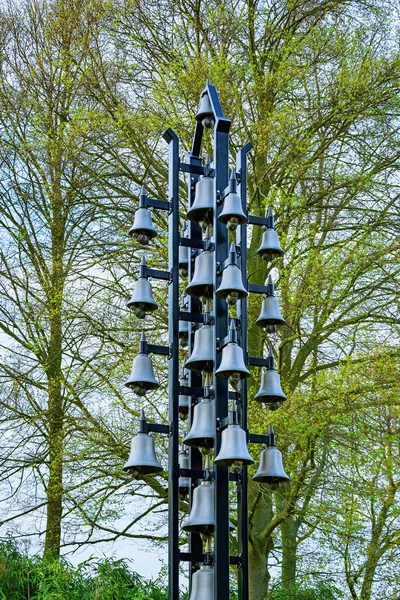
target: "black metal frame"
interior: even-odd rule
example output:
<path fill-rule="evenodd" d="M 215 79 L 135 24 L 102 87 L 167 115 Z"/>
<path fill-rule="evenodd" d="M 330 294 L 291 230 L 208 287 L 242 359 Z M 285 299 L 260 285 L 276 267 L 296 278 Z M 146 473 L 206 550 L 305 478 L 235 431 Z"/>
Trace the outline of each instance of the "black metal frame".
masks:
<path fill-rule="evenodd" d="M 188 274 L 189 282 L 193 274 L 195 256 L 205 247 L 200 226 L 190 220 L 182 238 L 179 226 L 179 180 L 181 171 L 189 174 L 188 208 L 193 204 L 197 180 L 207 172 L 202 164 L 201 147 L 204 129 L 200 121 L 196 122 L 192 148 L 185 164 L 179 161 L 179 139 L 170 128 L 163 135 L 169 146 L 169 189 L 167 201 L 140 196 L 146 206 L 169 211 L 169 271 L 164 271 L 143 267 L 145 274 L 169 282 L 169 346 L 146 344 L 146 351 L 169 356 L 169 425 L 150 424 L 146 421 L 140 424 L 145 431 L 169 434 L 168 474 L 169 546 L 169 600 L 179 600 L 179 562 L 190 562 L 189 580 L 191 585 L 192 575 L 200 563 L 214 564 L 215 576 L 214 594 L 216 600 L 227 600 L 229 596 L 229 583 L 230 565 L 237 565 L 239 600 L 249 600 L 248 538 L 248 482 L 247 467 L 242 467 L 240 472 L 229 472 L 228 467 L 216 466 L 206 472 L 203 468 L 202 456 L 197 448 L 189 447 L 190 469 L 180 469 L 178 460 L 180 435 L 179 428 L 179 394 L 193 396 L 188 418 L 191 427 L 194 406 L 204 392 L 201 373 L 189 371 L 189 386 L 180 386 L 179 339 L 179 319 L 189 322 L 188 352 L 192 350 L 195 330 L 199 324 L 211 320 L 214 324 L 214 373 L 220 364 L 222 351 L 228 332 L 228 306 L 225 300 L 218 297 L 215 293 L 221 281 L 222 273 L 221 267 L 228 257 L 228 228 L 217 219 L 223 208 L 222 199 L 228 186 L 229 170 L 229 133 L 231 121 L 224 116 L 215 87 L 208 82 L 204 91 L 208 94 L 215 118 L 214 137 L 214 163 L 210 174 L 214 177 L 215 197 L 212 249 L 214 253 L 214 290 L 212 314 L 204 313 L 199 299 L 188 296 L 186 312 L 180 309 L 179 270 L 179 245 L 191 248 Z M 214 552 L 205 554 L 200 534 L 189 533 L 189 552 L 181 552 L 179 548 L 180 537 L 179 522 L 179 476 L 193 479 L 188 501 L 191 508 L 193 490 L 200 479 L 211 477 L 215 482 L 215 517 Z M 222 432 L 228 422 L 228 404 L 231 399 L 237 401 L 239 424 L 246 431 L 248 442 L 268 445 L 269 436 L 249 434 L 247 418 L 247 381 L 243 378 L 240 388 L 234 392 L 228 391 L 228 381 L 214 376 L 213 393 L 215 412 L 215 437 L 214 454 L 219 453 Z M 247 278 L 247 225 L 270 226 L 269 218 L 248 216 L 248 223 L 243 224 L 236 230 L 236 242 L 239 253 L 238 257 L 244 283 L 250 293 L 267 294 L 267 286 L 249 285 Z M 269 366 L 268 359 L 248 356 L 247 337 L 248 320 L 247 297 L 238 302 L 236 323 L 238 328 L 238 340 L 243 350 L 246 365 Z M 229 481 L 235 482 L 237 487 L 238 529 L 238 555 L 230 556 L 229 521 Z M 248 142 L 236 155 L 236 171 L 243 211 L 247 214 L 247 156 L 253 146 Z"/>

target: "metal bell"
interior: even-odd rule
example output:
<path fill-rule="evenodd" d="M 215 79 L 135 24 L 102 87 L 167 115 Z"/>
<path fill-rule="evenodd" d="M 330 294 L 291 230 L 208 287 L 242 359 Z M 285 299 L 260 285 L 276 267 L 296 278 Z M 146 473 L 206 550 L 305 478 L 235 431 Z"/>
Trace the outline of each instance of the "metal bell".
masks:
<path fill-rule="evenodd" d="M 146 275 L 146 262 L 144 254 L 141 260 L 139 278 L 134 287 L 133 295 L 127 304 L 128 308 L 133 309 L 136 317 L 143 319 L 145 317 L 146 313 L 154 311 L 158 308 L 158 306 L 154 299 L 152 292 L 152 286 Z"/>
<path fill-rule="evenodd" d="M 274 216 L 271 208 L 268 209 L 267 218 L 268 221 L 266 230 L 264 232 L 261 244 L 257 252 L 263 259 L 267 261 L 271 261 L 278 257 L 283 256 L 284 252 L 281 247 L 279 241 L 278 236 L 274 228 Z"/>
<path fill-rule="evenodd" d="M 209 397 L 209 389 L 207 385 L 204 389 L 205 396 L 201 400 L 194 408 L 191 429 L 182 442 L 188 446 L 200 448 L 204 452 L 206 453 L 214 447 L 215 426 L 214 409 L 214 404 Z"/>
<path fill-rule="evenodd" d="M 249 295 L 243 284 L 241 271 L 237 265 L 237 255 L 234 242 L 232 242 L 230 247 L 228 259 L 228 264 L 223 270 L 221 283 L 216 292 L 216 295 L 225 299 L 229 305 L 233 305 L 240 299 Z"/>
<path fill-rule="evenodd" d="M 186 246 L 179 246 L 179 272 L 182 277 L 188 277 L 188 267 L 190 260 L 190 248 Z M 181 232 L 181 237 L 184 238 L 185 236 L 185 232 L 187 228 L 187 223 L 185 220 Z"/>
<path fill-rule="evenodd" d="M 217 465 L 224 466 L 229 466 L 233 465 L 237 466 L 254 464 L 254 461 L 248 452 L 247 443 L 247 436 L 245 431 L 239 426 L 236 405 L 234 404 L 231 411 L 229 411 L 229 420 L 228 427 L 222 431 L 220 451 L 214 461 Z"/>
<path fill-rule="evenodd" d="M 131 373 L 129 379 L 125 382 L 126 387 L 131 388 L 138 396 L 143 396 L 150 390 L 156 389 L 161 386 L 156 379 L 154 374 L 152 362 L 147 353 L 147 344 L 144 332 L 142 332 L 140 341 L 139 354 L 134 358 Z"/>
<path fill-rule="evenodd" d="M 214 483 L 208 480 L 203 480 L 199 486 L 194 489 L 193 494 L 192 507 L 189 515 L 181 527 L 188 532 L 211 533 L 214 531 Z"/>
<path fill-rule="evenodd" d="M 189 408 L 191 404 L 191 396 L 179 394 L 179 416 L 181 420 L 186 420 L 188 416 Z M 180 386 L 185 387 L 189 386 L 188 374 L 185 368 L 183 370 L 182 376 L 179 380 Z"/>
<path fill-rule="evenodd" d="M 124 471 L 133 474 L 136 479 L 140 479 L 147 474 L 161 472 L 163 468 L 156 456 L 153 438 L 148 435 L 145 425 L 146 421 L 144 410 L 142 409 L 139 422 L 139 432 L 132 440 L 131 445 L 131 449 L 129 457 L 123 468 Z"/>
<path fill-rule="evenodd" d="M 183 523 L 182 528 L 188 532 L 196 532 L 206 534 L 210 534 L 214 532 L 214 525 L 215 521 L 214 512 L 214 483 L 209 480 L 202 480 L 200 485 L 195 488 L 193 492 L 192 505 L 189 516 L 187 518 Z M 229 521 L 229 529 L 233 531 L 234 527 L 233 524 Z"/>
<path fill-rule="evenodd" d="M 191 486 L 191 477 L 184 477 L 180 476 L 178 484 L 179 488 L 179 494 L 181 500 L 187 497 Z M 187 449 L 182 445 L 181 448 L 178 460 L 179 461 L 179 465 L 181 469 L 189 469 L 189 457 Z"/>
<path fill-rule="evenodd" d="M 194 273 L 191 281 L 186 289 L 186 293 L 192 296 L 201 298 L 203 303 L 212 298 L 213 297 L 214 267 L 214 259 L 213 252 L 207 248 L 210 240 L 210 232 L 208 227 L 205 236 L 205 248 L 195 259 Z"/>
<path fill-rule="evenodd" d="M 209 129 L 213 127 L 215 123 L 214 115 L 210 100 L 207 92 L 203 92 L 201 96 L 197 114 L 196 115 L 195 119 L 202 124 L 204 128 Z"/>
<path fill-rule="evenodd" d="M 213 349 L 214 347 L 214 337 L 213 326 L 206 324 L 196 330 L 194 336 L 194 342 L 192 351 L 185 365 L 187 369 L 205 372 L 212 372 L 214 363 Z"/>
<path fill-rule="evenodd" d="M 274 368 L 274 361 L 271 347 L 269 349 L 267 360 L 268 364 L 262 373 L 260 387 L 255 397 L 256 400 L 267 403 L 269 407 L 272 403 L 271 410 L 276 410 L 286 398 L 286 396 L 282 390 L 281 386 L 279 373 Z M 279 403 L 278 407 L 275 403 Z"/>
<path fill-rule="evenodd" d="M 218 215 L 218 220 L 227 225 L 228 230 L 235 230 L 238 225 L 248 222 L 242 207 L 242 201 L 240 197 L 237 193 L 237 182 L 235 170 L 232 170 L 229 181 L 229 193 L 225 198 L 222 212 Z"/>
<path fill-rule="evenodd" d="M 188 346 L 189 326 L 189 321 L 179 320 L 179 334 L 180 346 L 184 348 Z M 187 296 L 184 294 L 181 301 L 181 306 L 180 308 L 181 312 L 188 312 L 188 307 Z"/>
<path fill-rule="evenodd" d="M 214 180 L 210 175 L 210 160 L 208 155 L 207 155 L 205 167 L 205 175 L 197 182 L 195 190 L 195 197 L 193 203 L 187 213 L 188 220 L 204 225 L 211 224 L 213 220 L 214 202 Z"/>
<path fill-rule="evenodd" d="M 233 387 L 236 387 L 242 378 L 246 378 L 250 376 L 250 372 L 247 368 L 244 361 L 243 350 L 238 344 L 237 339 L 237 332 L 234 319 L 232 319 L 230 324 L 228 342 L 222 351 L 222 357 L 220 365 L 215 374 L 218 377 L 224 379 L 228 379 Z"/>
<path fill-rule="evenodd" d="M 189 600 L 214 600 L 214 570 L 213 566 L 204 564 L 192 575 L 192 587 L 190 596 Z"/>
<path fill-rule="evenodd" d="M 275 444 L 275 434 L 272 425 L 270 425 L 268 435 L 269 441 L 268 439 L 267 447 L 261 452 L 260 459 L 260 464 L 257 473 L 252 479 L 261 483 L 278 484 L 281 482 L 287 481 L 291 478 L 284 471 L 282 460 L 282 453 L 277 448 Z"/>
<path fill-rule="evenodd" d="M 267 282 L 267 293 L 263 300 L 260 315 L 256 322 L 261 327 L 265 327 L 269 333 L 275 332 L 276 327 L 286 324 L 280 312 L 279 302 L 274 295 L 274 287 L 271 275 L 269 275 Z"/>
<path fill-rule="evenodd" d="M 129 235 L 136 238 L 140 244 L 145 245 L 149 244 L 150 240 L 157 236 L 157 232 L 153 227 L 151 214 L 147 207 L 147 195 L 144 186 L 141 187 L 139 209 L 136 210 L 133 225 L 129 231 Z"/>

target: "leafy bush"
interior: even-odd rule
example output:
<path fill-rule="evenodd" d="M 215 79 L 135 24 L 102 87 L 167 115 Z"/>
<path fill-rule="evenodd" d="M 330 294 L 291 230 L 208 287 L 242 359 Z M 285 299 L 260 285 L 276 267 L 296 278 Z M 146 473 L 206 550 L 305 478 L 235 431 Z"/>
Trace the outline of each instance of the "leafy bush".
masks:
<path fill-rule="evenodd" d="M 343 592 L 331 583 L 333 582 L 329 581 L 317 581 L 313 583 L 311 587 L 308 583 L 295 586 L 292 590 L 285 590 L 281 587 L 277 587 L 272 590 L 270 596 L 270 600 L 340 600 L 343 596 Z"/>
<path fill-rule="evenodd" d="M 104 560 L 89 560 L 74 568 L 65 558 L 58 561 L 37 557 L 29 557 L 22 554 L 14 542 L 9 541 L 0 545 L 0 600 L 167 600 L 168 595 L 165 587 L 156 582 L 146 581 L 136 573 L 130 571 L 125 561 L 108 559 Z"/>

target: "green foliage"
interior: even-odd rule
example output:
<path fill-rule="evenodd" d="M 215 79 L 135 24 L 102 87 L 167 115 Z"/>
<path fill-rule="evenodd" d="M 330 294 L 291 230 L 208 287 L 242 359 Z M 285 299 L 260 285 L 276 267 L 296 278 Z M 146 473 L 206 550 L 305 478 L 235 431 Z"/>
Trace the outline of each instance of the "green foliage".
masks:
<path fill-rule="evenodd" d="M 99 561 L 91 559 L 74 568 L 65 558 L 59 561 L 43 558 L 26 556 L 21 553 L 14 542 L 10 540 L 0 546 L 0 600 L 167 600 L 167 592 L 164 586 L 156 582 L 146 581 L 129 569 L 125 561 L 109 559 Z"/>
<path fill-rule="evenodd" d="M 330 580 L 326 581 L 318 580 L 310 587 L 309 583 L 297 585 L 290 590 L 281 588 L 280 585 L 278 588 L 274 588 L 270 595 L 270 600 L 338 600 L 344 597 L 343 592 L 336 587 Z"/>

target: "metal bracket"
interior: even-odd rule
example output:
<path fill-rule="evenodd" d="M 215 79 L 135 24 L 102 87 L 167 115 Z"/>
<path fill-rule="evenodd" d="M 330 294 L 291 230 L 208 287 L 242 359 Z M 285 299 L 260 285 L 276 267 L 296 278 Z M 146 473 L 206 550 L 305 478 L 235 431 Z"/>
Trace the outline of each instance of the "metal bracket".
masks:
<path fill-rule="evenodd" d="M 182 321 L 199 323 L 203 323 L 204 321 L 204 315 L 201 313 L 194 313 L 186 311 L 180 311 L 179 315 L 179 319 Z"/>
<path fill-rule="evenodd" d="M 204 166 L 198 165 L 193 165 L 181 162 L 180 165 L 179 170 L 182 172 L 188 173 L 196 175 L 205 175 L 206 173 L 206 169 Z M 207 176 L 212 177 L 214 177 L 214 173 L 215 173 L 214 169 L 208 168 L 207 171 L 208 172 Z"/>
<path fill-rule="evenodd" d="M 266 286 L 255 284 L 249 284 L 248 286 L 248 290 L 250 293 L 267 294 L 268 292 L 268 287 Z"/>
<path fill-rule="evenodd" d="M 153 269 L 146 267 L 146 273 L 147 277 L 151 277 L 162 280 L 170 281 L 172 280 L 172 276 L 170 272 L 168 271 Z"/>
<path fill-rule="evenodd" d="M 197 397 L 203 397 L 204 393 L 204 389 L 205 388 L 201 387 L 183 386 L 179 386 L 179 394 L 182 395 Z"/>
<path fill-rule="evenodd" d="M 189 478 L 197 480 L 202 480 L 206 479 L 208 475 L 207 474 L 204 470 L 196 469 L 184 469 L 180 468 L 179 472 L 180 476 Z"/>
<path fill-rule="evenodd" d="M 216 429 L 218 433 L 227 427 L 229 422 L 229 418 L 227 417 L 226 417 L 223 419 L 217 418 L 216 421 Z"/>
<path fill-rule="evenodd" d="M 205 245 L 203 240 L 192 240 L 191 238 L 181 237 L 180 237 L 179 241 L 179 245 L 182 246 L 192 248 L 200 249 L 204 249 Z"/>
<path fill-rule="evenodd" d="M 170 212 L 172 209 L 172 203 L 168 201 L 155 199 L 153 198 L 146 197 L 146 203 L 147 207 L 150 207 L 155 208 L 160 210 L 164 210 Z"/>
<path fill-rule="evenodd" d="M 269 440 L 269 436 L 266 435 L 254 434 L 248 432 L 247 434 L 247 438 L 248 442 L 252 443 L 261 444 L 267 444 L 268 440 Z"/>
<path fill-rule="evenodd" d="M 268 359 L 249 356 L 248 357 L 248 365 L 256 366 L 261 367 L 268 367 L 269 363 Z"/>
<path fill-rule="evenodd" d="M 170 436 L 172 435 L 171 431 L 172 427 L 172 424 L 167 425 L 167 424 L 148 423 L 146 420 L 146 423 L 145 428 L 148 433 L 152 432 L 153 433 L 167 434 Z"/>
<path fill-rule="evenodd" d="M 170 357 L 171 353 L 171 349 L 170 346 L 157 345 L 151 344 L 147 344 L 146 346 L 148 354 L 149 353 L 150 353 L 162 355 Z"/>
<path fill-rule="evenodd" d="M 268 223 L 268 219 L 267 217 L 263 217 L 250 215 L 248 217 L 248 224 L 253 225 L 257 225 L 267 227 Z"/>

